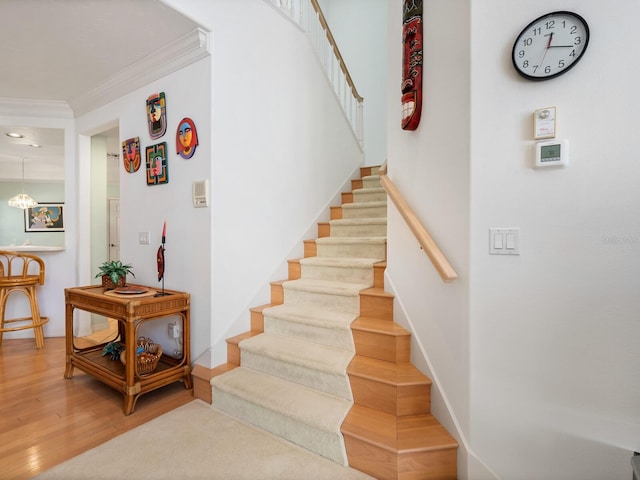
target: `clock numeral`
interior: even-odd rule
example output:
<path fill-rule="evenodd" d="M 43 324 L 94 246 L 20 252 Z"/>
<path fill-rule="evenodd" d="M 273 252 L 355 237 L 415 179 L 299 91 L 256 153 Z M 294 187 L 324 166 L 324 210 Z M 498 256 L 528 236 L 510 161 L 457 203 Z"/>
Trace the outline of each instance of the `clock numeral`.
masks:
<path fill-rule="evenodd" d="M 576 36 L 574 41 L 574 45 L 580 45 L 582 42 L 582 38 L 578 36 Z"/>
<path fill-rule="evenodd" d="M 552 20 L 545 23 L 546 27 L 547 30 L 555 28 L 555 22 L 556 21 Z"/>
<path fill-rule="evenodd" d="M 570 30 L 570 34 L 574 35 L 577 31 L 577 26 L 573 25 L 575 26 L 572 26 Z"/>
<path fill-rule="evenodd" d="M 523 40 L 523 44 L 525 47 L 528 46 L 532 45 L 533 41 L 533 39 L 529 37 L 524 39 Z"/>
<path fill-rule="evenodd" d="M 523 58 L 525 56 L 525 52 L 524 50 L 520 50 L 518 53 L 518 57 L 521 58 Z"/>
<path fill-rule="evenodd" d="M 561 69 L 565 67 L 565 61 L 563 60 L 559 60 L 558 64 L 558 68 Z"/>

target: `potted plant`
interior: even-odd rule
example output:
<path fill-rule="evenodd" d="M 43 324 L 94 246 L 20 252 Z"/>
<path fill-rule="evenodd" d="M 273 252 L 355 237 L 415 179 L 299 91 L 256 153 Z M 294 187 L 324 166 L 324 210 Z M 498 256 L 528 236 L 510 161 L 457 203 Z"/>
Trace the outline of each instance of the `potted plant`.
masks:
<path fill-rule="evenodd" d="M 135 274 L 131 271 L 132 267 L 131 265 L 125 264 L 118 260 L 119 261 L 105 261 L 99 268 L 99 272 L 95 278 L 102 277 L 102 285 L 107 291 L 119 287 L 124 287 L 126 283 L 126 275 L 130 274 L 135 278 Z"/>

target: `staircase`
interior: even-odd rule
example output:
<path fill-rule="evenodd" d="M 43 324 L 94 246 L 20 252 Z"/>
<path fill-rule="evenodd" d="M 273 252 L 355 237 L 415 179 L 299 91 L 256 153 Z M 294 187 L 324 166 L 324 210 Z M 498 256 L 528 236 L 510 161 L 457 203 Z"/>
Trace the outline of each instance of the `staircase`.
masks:
<path fill-rule="evenodd" d="M 213 403 L 216 408 L 269 431 L 338 463 L 350 466 L 380 479 L 456 479 L 457 443 L 430 413 L 430 380 L 410 363 L 410 333 L 393 322 L 393 296 L 383 290 L 386 253 L 386 194 L 380 185 L 376 167 L 363 167 L 360 179 L 352 182 L 352 192 L 342 194 L 342 206 L 331 208 L 331 222 L 318 224 L 318 239 L 304 241 L 304 258 L 289 261 L 288 280 L 271 283 L 271 304 L 251 309 L 251 331 L 227 340 L 227 364 L 214 369 L 212 381 Z"/>

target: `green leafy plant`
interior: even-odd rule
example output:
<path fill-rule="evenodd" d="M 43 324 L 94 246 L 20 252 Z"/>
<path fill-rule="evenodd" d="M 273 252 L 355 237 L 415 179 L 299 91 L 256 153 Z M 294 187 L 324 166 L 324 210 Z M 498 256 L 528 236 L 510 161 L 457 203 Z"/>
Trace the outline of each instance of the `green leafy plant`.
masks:
<path fill-rule="evenodd" d="M 124 264 L 119 260 L 117 261 L 107 261 L 102 264 L 99 268 L 99 272 L 95 278 L 104 276 L 108 276 L 114 284 L 117 284 L 120 278 L 125 278 L 128 273 L 134 277 L 136 275 L 130 270 L 133 268 L 132 265 Z"/>

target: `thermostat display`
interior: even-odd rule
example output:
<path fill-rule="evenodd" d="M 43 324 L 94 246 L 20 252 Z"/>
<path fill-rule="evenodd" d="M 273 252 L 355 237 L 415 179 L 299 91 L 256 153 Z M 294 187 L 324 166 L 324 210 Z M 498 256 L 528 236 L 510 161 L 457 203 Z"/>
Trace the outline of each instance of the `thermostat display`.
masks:
<path fill-rule="evenodd" d="M 536 144 L 536 167 L 542 167 L 564 165 L 568 164 L 569 156 L 569 145 L 567 140 L 559 140 L 551 142 L 543 142 Z"/>

